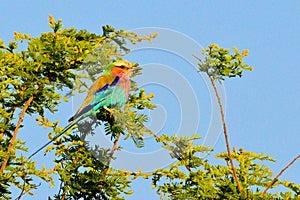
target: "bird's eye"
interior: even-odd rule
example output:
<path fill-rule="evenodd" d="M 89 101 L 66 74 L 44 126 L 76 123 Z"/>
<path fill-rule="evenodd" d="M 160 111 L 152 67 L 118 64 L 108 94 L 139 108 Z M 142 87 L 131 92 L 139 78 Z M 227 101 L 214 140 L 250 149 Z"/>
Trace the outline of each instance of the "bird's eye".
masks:
<path fill-rule="evenodd" d="M 119 68 L 123 69 L 127 68 L 123 65 L 119 66 Z"/>

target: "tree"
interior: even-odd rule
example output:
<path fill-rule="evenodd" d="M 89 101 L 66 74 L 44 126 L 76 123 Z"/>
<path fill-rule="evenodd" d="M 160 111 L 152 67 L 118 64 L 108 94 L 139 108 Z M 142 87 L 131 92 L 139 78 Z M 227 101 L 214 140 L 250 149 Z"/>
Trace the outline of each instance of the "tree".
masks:
<path fill-rule="evenodd" d="M 11 198 L 9 188 L 12 184 L 20 189 L 19 199 L 39 187 L 32 178 L 36 176 L 52 185 L 60 184 L 60 191 L 51 199 L 122 199 L 133 192 L 130 186 L 132 181 L 139 177 L 146 178 L 152 178 L 152 186 L 162 198 L 175 199 L 296 199 L 300 192 L 300 186 L 290 182 L 277 180 L 280 175 L 272 180 L 272 173 L 268 167 L 259 163 L 261 161 L 274 161 L 270 156 L 246 151 L 241 148 L 231 150 L 221 102 L 219 102 L 224 127 L 224 133 L 227 144 L 227 152 L 217 154 L 216 157 L 230 163 L 230 165 L 214 165 L 198 155 L 203 152 L 214 152 L 210 148 L 200 145 L 195 145 L 193 141 L 200 138 L 199 134 L 191 137 L 181 137 L 166 135 L 158 136 L 143 125 L 147 120 L 147 116 L 137 111 L 157 107 L 152 102 L 153 94 L 147 94 L 144 89 L 138 89 L 137 85 L 133 84 L 129 101 L 123 109 L 113 108 L 113 115 L 103 109 L 94 120 L 84 122 L 76 129 L 70 130 L 46 149 L 46 153 L 54 149 L 56 156 L 54 161 L 55 167 L 47 170 L 45 165 L 41 169 L 37 169 L 34 159 L 23 156 L 18 152 L 27 151 L 25 143 L 17 137 L 20 129 L 27 124 L 22 124 L 23 118 L 37 115 L 36 120 L 39 125 L 52 130 L 48 133 L 50 139 L 62 130 L 58 120 L 52 121 L 46 117 L 47 112 L 55 115 L 61 100 L 68 101 L 68 97 L 73 94 L 85 92 L 87 88 L 86 80 L 94 80 L 97 74 L 105 69 L 113 60 L 126 54 L 131 50 L 126 47 L 127 42 L 134 44 L 145 40 L 151 42 L 158 34 L 140 37 L 135 33 L 122 30 L 116 30 L 112 27 L 107 25 L 102 28 L 104 34 L 100 35 L 73 28 L 63 28 L 61 20 L 55 21 L 51 15 L 48 22 L 52 32 L 42 33 L 39 37 L 33 38 L 28 34 L 14 33 L 14 40 L 6 46 L 0 39 L 0 81 L 1 94 L 0 99 L 0 137 L 1 141 L 0 154 L 1 171 L 0 178 L 0 192 L 2 198 L 7 199 Z M 151 135 L 168 150 L 176 162 L 163 169 L 157 169 L 151 173 L 133 172 L 110 168 L 110 163 L 115 151 L 123 149 L 117 145 L 121 135 L 125 135 L 125 139 L 130 139 L 140 148 L 144 146 L 143 135 Z M 248 53 L 247 49 L 239 53 L 236 47 L 231 55 L 228 49 L 221 48 L 215 44 L 202 51 L 205 57 L 203 61 L 197 57 L 199 61 L 199 71 L 208 75 L 212 83 L 237 76 L 242 76 L 243 70 L 253 70 L 249 65 L 243 63 L 243 59 Z M 114 143 L 111 149 L 98 147 L 92 151 L 88 150 L 82 139 L 87 134 L 94 134 L 94 128 L 100 123 L 104 124 L 106 133 Z M 275 187 L 279 185 L 283 185 L 290 189 L 286 192 L 278 194 L 266 193 L 269 187 Z M 18 45 L 21 41 L 27 45 L 27 49 L 18 51 Z M 54 183 L 53 174 L 58 174 L 61 183 Z M 219 99 L 217 90 L 214 86 L 217 99 Z"/>

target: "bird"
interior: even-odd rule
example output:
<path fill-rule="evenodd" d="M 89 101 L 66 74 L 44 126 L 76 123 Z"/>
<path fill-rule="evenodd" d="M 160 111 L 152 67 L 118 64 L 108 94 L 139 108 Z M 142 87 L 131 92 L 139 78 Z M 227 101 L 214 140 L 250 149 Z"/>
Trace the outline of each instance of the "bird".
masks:
<path fill-rule="evenodd" d="M 82 104 L 76 113 L 68 120 L 69 124 L 59 133 L 55 136 L 48 142 L 29 156 L 28 158 L 32 157 L 66 132 L 76 124 L 80 121 L 91 116 L 95 116 L 102 107 L 112 113 L 108 106 L 113 106 L 118 105 L 123 106 L 128 100 L 130 89 L 131 84 L 130 77 L 133 71 L 141 70 L 141 67 L 134 67 L 128 60 L 119 59 L 119 60 L 112 62 L 103 73 L 99 78 L 97 78 L 89 89 L 86 97 Z"/>

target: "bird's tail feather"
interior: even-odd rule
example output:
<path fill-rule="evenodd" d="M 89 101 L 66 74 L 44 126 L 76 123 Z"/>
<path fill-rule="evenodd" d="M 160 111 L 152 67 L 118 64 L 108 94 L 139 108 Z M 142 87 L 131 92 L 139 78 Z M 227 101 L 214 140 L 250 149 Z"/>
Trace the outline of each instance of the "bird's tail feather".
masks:
<path fill-rule="evenodd" d="M 66 132 L 71 128 L 84 117 L 82 116 L 79 117 L 75 119 L 75 120 L 71 122 L 59 133 L 53 138 L 41 147 L 38 149 L 27 158 L 29 159 L 42 150 L 58 138 Z"/>

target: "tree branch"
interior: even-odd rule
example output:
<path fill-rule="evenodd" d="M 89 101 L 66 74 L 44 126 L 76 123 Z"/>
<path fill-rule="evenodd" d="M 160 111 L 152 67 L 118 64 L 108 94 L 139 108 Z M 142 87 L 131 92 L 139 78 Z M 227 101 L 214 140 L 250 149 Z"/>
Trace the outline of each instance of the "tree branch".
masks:
<path fill-rule="evenodd" d="M 26 174 L 25 173 L 23 180 L 23 186 L 21 191 L 19 195 L 16 199 L 16 200 L 20 200 L 23 195 L 24 195 L 26 183 L 25 178 L 26 178 Z"/>
<path fill-rule="evenodd" d="M 114 154 L 116 150 L 119 139 L 120 139 L 121 133 L 119 133 L 116 138 L 114 142 L 113 147 L 112 147 L 110 155 L 111 155 L 110 159 L 108 161 L 107 165 L 103 170 L 104 177 L 106 176 L 110 163 Z"/>
<path fill-rule="evenodd" d="M 102 182 L 105 181 L 107 174 L 107 172 L 109 168 L 109 166 L 115 151 L 116 151 L 117 145 L 121 135 L 121 133 L 119 133 L 116 138 L 114 142 L 113 146 L 111 150 L 111 154 L 110 152 L 111 156 L 110 159 L 108 161 L 107 165 L 104 167 L 103 172 L 103 178 L 100 182 L 99 186 L 99 190 L 100 190 L 104 189 L 102 187 Z"/>
<path fill-rule="evenodd" d="M 7 150 L 7 154 L 9 155 L 14 145 L 15 141 L 17 137 L 18 131 L 20 127 L 26 112 L 29 106 L 33 100 L 34 98 L 34 96 L 31 96 L 27 101 L 20 115 L 19 119 L 17 123 L 17 125 L 14 131 L 13 138 L 12 136 L 11 142 Z M 9 158 L 7 158 L 3 161 L 0 171 L 2 174 L 3 172 L 4 171 L 7 164 Z"/>
<path fill-rule="evenodd" d="M 239 192 L 241 193 L 243 189 L 241 185 L 237 176 L 236 171 L 231 154 L 230 144 L 229 143 L 229 139 L 226 126 L 225 116 L 222 104 L 217 88 L 215 84 L 214 79 L 212 76 L 208 75 L 210 79 L 216 95 L 220 110 L 222 121 L 223 126 L 223 130 L 225 138 L 227 151 L 230 163 L 233 173 L 233 175 L 234 179 L 237 184 Z"/>
<path fill-rule="evenodd" d="M 150 133 L 156 140 L 158 142 L 160 142 L 165 146 L 169 145 L 164 141 L 161 141 L 160 137 L 158 136 L 151 130 L 144 125 L 143 125 Z M 177 154 L 177 152 L 173 152 L 175 156 L 176 159 L 179 160 L 180 160 L 180 155 Z M 191 172 L 191 170 L 190 166 L 186 165 L 185 164 L 186 169 L 190 172 Z"/>
<path fill-rule="evenodd" d="M 300 154 L 298 155 L 289 163 L 279 172 L 275 178 L 273 178 L 273 179 L 269 184 L 265 190 L 263 192 L 261 196 L 262 196 L 268 191 L 278 178 L 282 175 L 284 171 L 288 169 L 296 160 L 300 158 Z"/>

